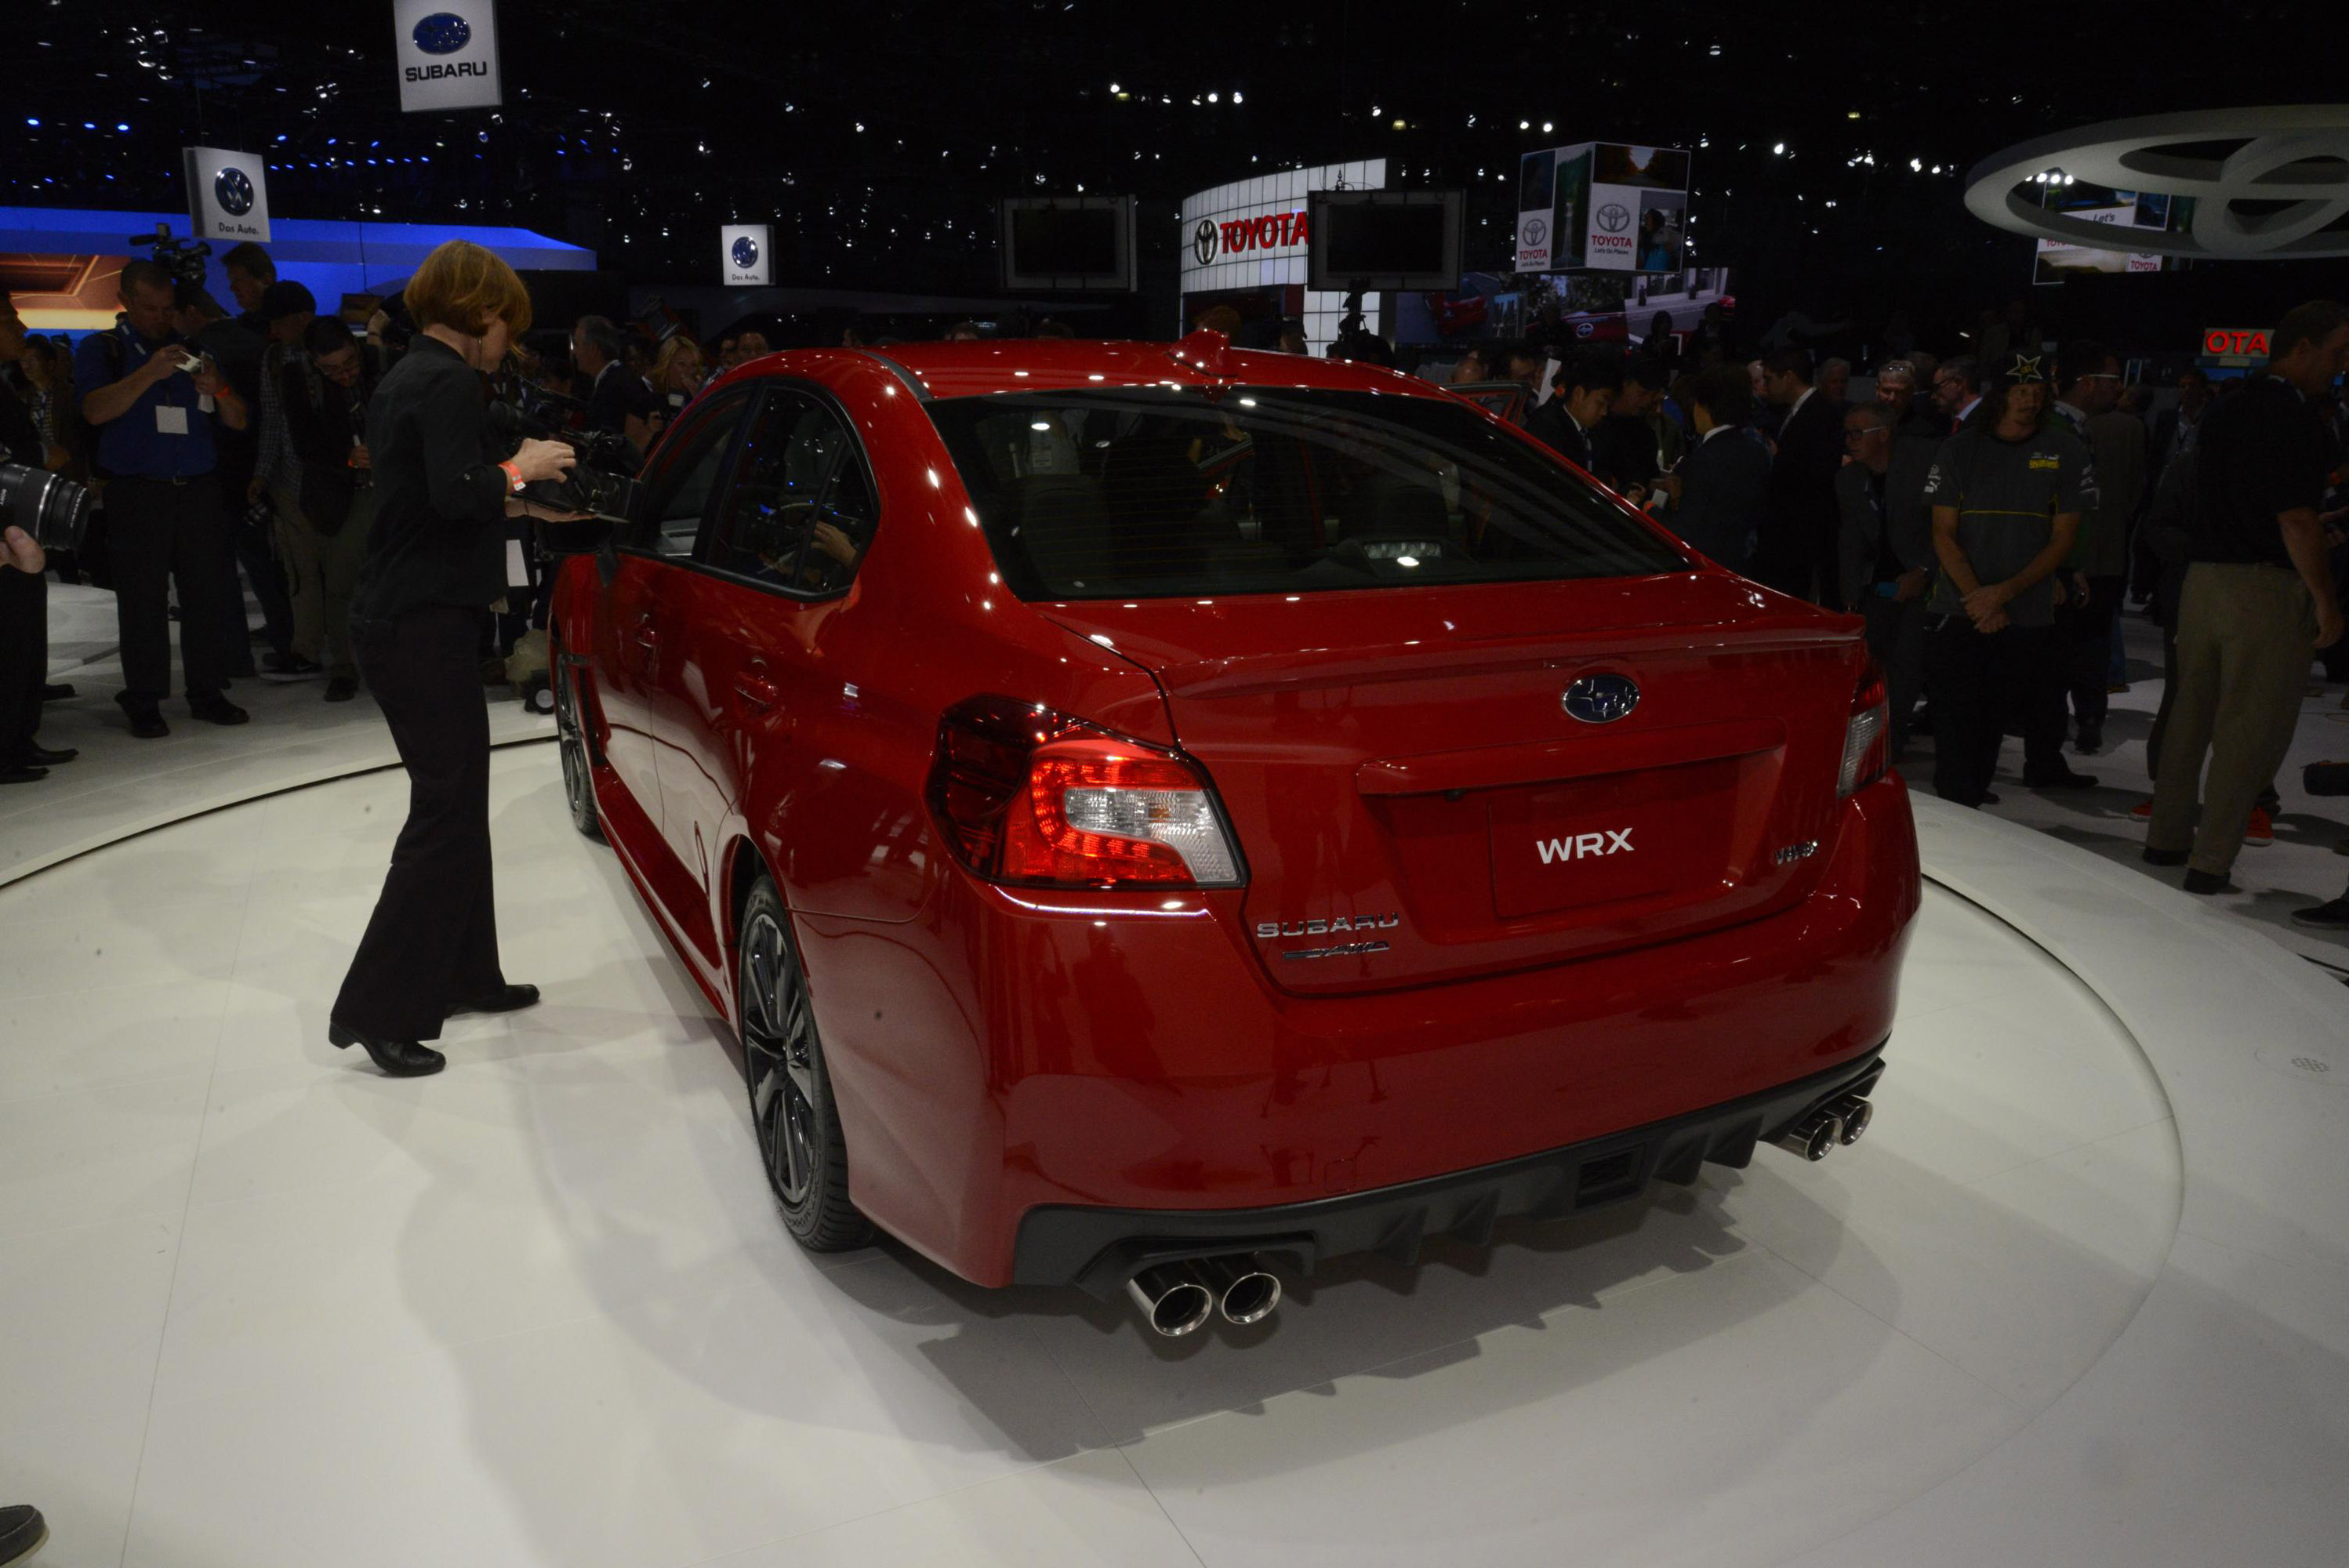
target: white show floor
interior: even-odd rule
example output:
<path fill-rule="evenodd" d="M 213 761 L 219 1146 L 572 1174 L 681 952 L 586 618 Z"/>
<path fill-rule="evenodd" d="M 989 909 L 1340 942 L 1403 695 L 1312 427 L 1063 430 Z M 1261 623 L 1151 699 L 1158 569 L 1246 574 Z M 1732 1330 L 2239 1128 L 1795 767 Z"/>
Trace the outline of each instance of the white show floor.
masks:
<path fill-rule="evenodd" d="M 410 1564 L 1201 1563 L 2337 1563 L 2349 1558 L 2349 993 L 2274 944 L 2142 876 L 2003 821 L 1919 801 L 1930 886 L 1873 1130 L 1817 1167 L 1764 1149 L 1749 1170 L 1573 1222 L 1510 1228 L 1490 1251 L 1436 1245 L 1419 1267 L 1340 1262 L 1260 1327 L 1167 1342 L 1074 1293 L 977 1291 L 888 1246 L 818 1264 L 788 1243 L 766 1197 L 730 1049 L 605 850 L 568 828 L 552 746 L 516 746 L 493 764 L 502 930 L 509 973 L 547 987 L 536 1011 L 455 1027 L 445 1076 L 396 1082 L 324 1044 L 326 1006 L 372 902 L 405 796 L 396 771 L 302 789 L 151 831 L 0 889 L 0 1501 L 38 1501 L 57 1532 L 43 1565 Z"/>

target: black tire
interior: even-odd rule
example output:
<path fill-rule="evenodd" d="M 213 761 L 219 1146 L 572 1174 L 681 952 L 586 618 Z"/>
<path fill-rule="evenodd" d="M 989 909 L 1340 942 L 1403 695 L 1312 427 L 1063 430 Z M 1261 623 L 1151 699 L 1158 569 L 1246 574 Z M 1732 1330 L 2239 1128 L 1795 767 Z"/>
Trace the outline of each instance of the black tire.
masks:
<path fill-rule="evenodd" d="M 763 1168 L 789 1233 L 803 1248 L 822 1253 L 868 1245 L 874 1230 L 849 1201 L 847 1156 L 804 977 L 790 932 L 789 921 L 771 879 L 761 874 L 745 908 L 738 938 L 738 991 L 741 1011 L 746 1083 Z"/>
<path fill-rule="evenodd" d="M 578 701 L 576 676 L 556 657 L 552 670 L 561 763 L 568 810 L 574 828 L 589 838 L 601 841 L 604 837 L 594 793 L 592 765 Z"/>

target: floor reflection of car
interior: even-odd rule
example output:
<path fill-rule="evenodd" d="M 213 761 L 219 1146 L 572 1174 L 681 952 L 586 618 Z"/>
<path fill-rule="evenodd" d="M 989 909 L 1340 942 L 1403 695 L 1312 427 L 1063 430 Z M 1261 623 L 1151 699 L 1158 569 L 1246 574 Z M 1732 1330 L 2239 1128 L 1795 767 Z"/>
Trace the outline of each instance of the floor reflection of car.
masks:
<path fill-rule="evenodd" d="M 1205 334 L 1179 345 L 957 344 L 765 356 L 700 397 L 650 459 L 636 519 L 609 551 L 566 562 L 554 605 L 564 772 L 577 824 L 604 833 L 692 977 L 740 1034 L 761 1154 L 789 1230 L 814 1249 L 860 1243 L 875 1227 L 976 1283 L 1065 1283 L 1143 1299 L 1162 1332 L 1268 1305 L 1278 1274 L 1359 1250 L 1409 1256 L 1425 1234 L 1485 1235 L 1508 1214 L 1563 1215 L 1787 1140 L 1818 1152 L 1864 1125 L 1920 883 L 1907 796 L 1885 761 L 1882 686 L 1852 623 L 1775 595 L 1701 560 L 1516 431 L 1432 386 L 1369 367 L 1231 350 Z"/>

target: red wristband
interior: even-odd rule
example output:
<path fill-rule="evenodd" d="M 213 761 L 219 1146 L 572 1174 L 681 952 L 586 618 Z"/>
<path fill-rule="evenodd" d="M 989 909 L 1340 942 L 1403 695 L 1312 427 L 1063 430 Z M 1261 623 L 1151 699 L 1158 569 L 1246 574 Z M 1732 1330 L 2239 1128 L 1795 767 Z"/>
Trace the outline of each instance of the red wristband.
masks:
<path fill-rule="evenodd" d="M 498 465 L 507 477 L 510 491 L 515 494 L 521 494 L 526 483 L 520 473 L 517 465 L 509 460 Z"/>

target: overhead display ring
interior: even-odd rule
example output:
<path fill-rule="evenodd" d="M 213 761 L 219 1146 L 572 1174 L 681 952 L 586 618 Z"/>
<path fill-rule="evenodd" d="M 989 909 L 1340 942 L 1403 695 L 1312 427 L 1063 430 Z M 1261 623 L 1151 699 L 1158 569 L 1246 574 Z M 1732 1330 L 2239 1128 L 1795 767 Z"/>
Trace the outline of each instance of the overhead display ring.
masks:
<path fill-rule="evenodd" d="M 2349 256 L 2349 105 L 2302 105 L 2184 112 L 2110 121 L 2024 142 L 1984 160 L 1969 171 L 1966 201 L 1973 214 L 2002 229 L 2074 245 L 2110 246 L 2111 227 L 2044 208 L 2040 198 L 2049 179 L 2070 179 L 2115 189 L 2193 200 L 2191 218 L 2168 232 L 2131 231 L 2129 249 L 2178 256 L 2225 259 Z"/>

